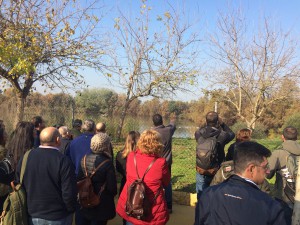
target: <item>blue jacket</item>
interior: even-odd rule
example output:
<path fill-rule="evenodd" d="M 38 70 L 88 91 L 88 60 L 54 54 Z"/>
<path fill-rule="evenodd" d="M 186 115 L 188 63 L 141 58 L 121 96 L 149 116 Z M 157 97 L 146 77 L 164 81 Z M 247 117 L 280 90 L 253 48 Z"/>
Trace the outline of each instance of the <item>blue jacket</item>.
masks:
<path fill-rule="evenodd" d="M 85 154 L 89 154 L 91 153 L 91 149 L 90 146 L 91 140 L 94 135 L 95 134 L 87 133 L 83 133 L 75 139 L 71 141 L 71 142 L 68 149 L 66 151 L 66 155 L 70 157 L 71 160 L 75 167 L 75 172 L 77 176 L 78 172 L 81 160 L 84 156 Z"/>
<path fill-rule="evenodd" d="M 260 190 L 257 186 L 236 175 L 234 175 L 221 184 L 209 187 L 203 193 L 198 203 L 199 205 L 199 218 L 196 222 L 195 225 L 246 225 L 285 225 L 287 224 L 284 218 L 284 212 L 280 204 L 265 193 Z"/>

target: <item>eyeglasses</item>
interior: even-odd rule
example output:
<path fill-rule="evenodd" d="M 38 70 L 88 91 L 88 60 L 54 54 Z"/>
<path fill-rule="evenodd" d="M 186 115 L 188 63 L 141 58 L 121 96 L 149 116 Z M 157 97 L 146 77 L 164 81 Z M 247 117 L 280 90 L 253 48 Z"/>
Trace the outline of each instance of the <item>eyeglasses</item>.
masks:
<path fill-rule="evenodd" d="M 267 162 L 267 164 L 263 166 L 259 165 L 255 165 L 255 166 L 260 167 L 264 169 L 266 171 L 270 170 L 269 164 Z"/>

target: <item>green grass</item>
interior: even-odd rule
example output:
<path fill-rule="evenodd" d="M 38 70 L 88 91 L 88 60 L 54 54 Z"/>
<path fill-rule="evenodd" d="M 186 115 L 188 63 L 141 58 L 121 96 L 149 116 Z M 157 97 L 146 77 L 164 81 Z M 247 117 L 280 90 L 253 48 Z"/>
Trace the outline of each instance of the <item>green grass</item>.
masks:
<path fill-rule="evenodd" d="M 196 143 L 195 139 L 173 138 L 172 150 L 173 152 L 172 177 L 173 190 L 188 192 L 194 193 L 196 184 L 195 179 L 196 174 L 195 165 L 195 155 Z M 258 140 L 254 140 L 265 146 L 272 151 L 278 147 L 282 142 L 280 139 L 262 139 Z M 115 153 L 123 148 L 123 143 L 114 143 L 114 151 Z M 225 152 L 226 152 L 231 143 L 225 146 Z M 268 181 L 272 184 L 275 182 L 274 178 Z"/>

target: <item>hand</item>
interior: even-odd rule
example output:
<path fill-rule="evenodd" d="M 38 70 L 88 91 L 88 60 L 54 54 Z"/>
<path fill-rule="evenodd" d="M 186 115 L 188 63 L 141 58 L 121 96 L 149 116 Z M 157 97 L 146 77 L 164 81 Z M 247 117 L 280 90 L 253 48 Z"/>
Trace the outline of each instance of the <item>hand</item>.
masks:
<path fill-rule="evenodd" d="M 222 118 L 220 117 L 218 117 L 218 121 L 220 126 L 222 126 L 224 123 Z"/>

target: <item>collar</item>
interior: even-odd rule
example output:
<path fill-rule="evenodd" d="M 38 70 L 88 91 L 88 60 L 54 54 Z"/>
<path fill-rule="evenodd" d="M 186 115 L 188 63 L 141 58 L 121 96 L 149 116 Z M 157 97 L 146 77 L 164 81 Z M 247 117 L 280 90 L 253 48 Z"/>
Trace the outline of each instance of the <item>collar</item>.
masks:
<path fill-rule="evenodd" d="M 54 149 L 59 151 L 60 150 L 56 147 L 52 146 L 44 146 L 40 145 L 39 148 L 48 149 L 49 148 Z"/>
<path fill-rule="evenodd" d="M 240 175 L 235 174 L 244 180 L 254 185 L 259 188 L 257 184 L 251 180 Z"/>

